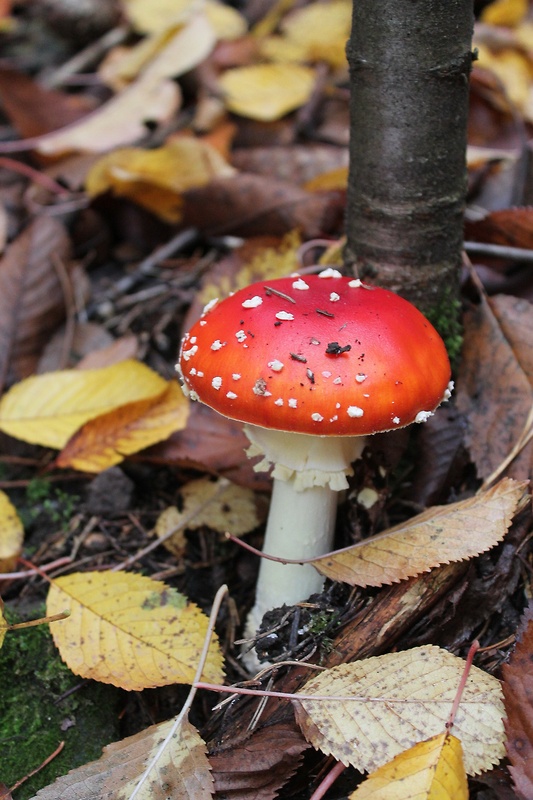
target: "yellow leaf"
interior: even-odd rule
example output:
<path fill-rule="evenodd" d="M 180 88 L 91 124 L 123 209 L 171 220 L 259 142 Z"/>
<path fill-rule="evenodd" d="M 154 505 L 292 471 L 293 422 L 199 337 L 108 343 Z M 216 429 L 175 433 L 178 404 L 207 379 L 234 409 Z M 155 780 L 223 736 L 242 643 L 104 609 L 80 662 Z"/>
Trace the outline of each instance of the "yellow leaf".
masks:
<path fill-rule="evenodd" d="M 140 362 L 128 360 L 104 368 L 92 370 L 68 370 L 48 373 L 28 378 L 13 386 L 0 401 L 0 430 L 14 437 L 30 443 L 61 449 L 78 429 L 88 421 L 130 402 L 156 397 L 165 391 L 167 384 L 165 380 Z"/>
<path fill-rule="evenodd" d="M 263 64 L 229 69 L 220 77 L 219 82 L 224 95 L 227 108 L 236 114 L 262 121 L 273 121 L 302 106 L 309 100 L 315 83 L 315 76 L 312 69 L 295 64 Z"/>
<path fill-rule="evenodd" d="M 0 650 L 2 646 L 5 638 L 5 636 L 7 631 L 9 627 L 4 615 L 4 605 L 2 600 L 0 597 Z"/>
<path fill-rule="evenodd" d="M 127 17 L 138 32 L 151 34 L 162 30 L 181 21 L 185 16 L 202 7 L 198 0 L 148 0 L 124 0 L 123 6 Z"/>
<path fill-rule="evenodd" d="M 205 8 L 206 15 L 212 25 L 218 39 L 225 40 L 232 40 L 244 36 L 248 28 L 246 20 L 236 9 L 217 0 L 207 0 Z"/>
<path fill-rule="evenodd" d="M 530 62 L 524 54 L 516 50 L 504 49 L 497 52 L 493 52 L 481 44 L 477 46 L 479 66 L 492 71 L 502 84 L 509 99 L 525 114 L 528 110 L 532 73 Z"/>
<path fill-rule="evenodd" d="M 0 573 L 9 572 L 14 570 L 21 551 L 24 535 L 24 529 L 16 510 L 5 493 L 0 490 Z"/>
<path fill-rule="evenodd" d="M 153 726 L 137 734 L 105 747 L 100 759 L 78 767 L 37 793 L 34 800 L 57 800 L 68 797 L 80 800 L 93 800 L 106 797 L 115 800 L 129 800 L 138 782 L 170 731 L 173 719 Z M 212 780 L 204 742 L 194 727 L 185 719 L 164 751 L 149 777 L 136 796 L 137 800 L 159 800 L 170 797 L 174 800 L 209 800 L 212 796 Z"/>
<path fill-rule="evenodd" d="M 350 796 L 350 800 L 427 800 L 468 800 L 468 785 L 463 763 L 461 741 L 448 733 L 442 733 L 417 744 L 403 752 L 371 774 Z"/>
<path fill-rule="evenodd" d="M 303 187 L 308 191 L 314 192 L 319 191 L 344 190 L 347 188 L 348 178 L 348 167 L 341 167 L 330 171 L 320 174 L 306 182 Z"/>
<path fill-rule="evenodd" d="M 165 537 L 173 531 L 172 535 L 163 542 L 164 547 L 170 552 L 179 560 L 183 559 L 187 543 L 184 530 L 182 523 L 183 516 L 175 506 L 170 506 L 161 513 L 156 521 L 155 532 L 158 538 L 161 539 Z"/>
<path fill-rule="evenodd" d="M 118 572 L 75 573 L 52 582 L 47 601 L 47 614 L 53 614 L 68 609 L 71 616 L 52 627 L 52 635 L 63 659 L 75 674 L 130 690 L 138 690 L 177 683 L 189 683 L 193 681 L 208 626 L 208 619 L 199 608 L 174 589 L 161 582 L 140 575 Z M 220 683 L 223 679 L 222 656 L 215 636 L 211 643 L 202 680 Z"/>
<path fill-rule="evenodd" d="M 165 146 L 151 150 L 128 148 L 116 150 L 100 158 L 93 166 L 86 177 L 86 189 L 91 198 L 110 190 L 120 196 L 125 196 L 156 214 L 166 221 L 177 223 L 181 220 L 182 194 L 186 190 L 204 186 L 216 177 L 229 177 L 235 173 L 234 168 L 229 165 L 215 148 L 208 143 L 188 136 L 171 139 Z"/>
<path fill-rule="evenodd" d="M 528 0 L 495 0 L 482 11 L 481 17 L 481 21 L 487 24 L 512 27 L 519 24 L 524 18 L 528 11 Z"/>
<path fill-rule="evenodd" d="M 319 572 L 334 580 L 360 586 L 377 586 L 394 582 L 416 575 L 442 564 L 465 560 L 486 551 L 503 539 L 524 496 L 527 484 L 508 479 L 504 479 L 488 491 L 463 501 L 445 506 L 433 507 L 408 521 L 356 545 L 318 559 L 312 562 Z"/>
<path fill-rule="evenodd" d="M 281 26 L 282 31 L 290 42 L 304 48 L 304 61 L 323 61 L 335 68 L 346 66 L 346 43 L 350 34 L 352 11 L 352 0 L 332 0 L 328 2 L 315 2 L 295 11 L 286 17 Z"/>
<path fill-rule="evenodd" d="M 185 517 L 196 509 L 200 510 L 187 524 L 187 528 L 196 529 L 205 525 L 221 533 L 227 531 L 236 536 L 248 533 L 258 526 L 260 522 L 255 501 L 255 493 L 250 489 L 233 484 L 229 484 L 213 501 L 213 497 L 219 490 L 220 481 L 212 481 L 207 478 L 201 478 L 186 484 L 179 489 L 182 500 L 182 516 Z"/>
<path fill-rule="evenodd" d="M 328 700 L 301 699 L 293 701 L 296 717 L 304 736 L 316 748 L 361 771 L 373 771 L 404 750 L 444 729 L 464 670 L 463 660 L 440 648 L 428 645 L 397 653 L 391 653 L 332 668 L 307 682 L 299 694 L 332 697 Z M 463 746 L 465 767 L 468 774 L 476 774 L 491 767 L 504 755 L 503 701 L 499 680 L 472 666 L 454 722 L 454 729 Z"/>
<path fill-rule="evenodd" d="M 98 417 L 88 422 L 77 432 L 58 456 L 56 464 L 61 467 L 69 466 L 82 471 L 91 472 L 100 472 L 120 462 L 126 457 L 167 438 L 174 432 L 185 428 L 189 412 L 189 403 L 177 383 L 172 381 L 161 395 L 130 403 Z"/>
<path fill-rule="evenodd" d="M 113 51 L 100 67 L 99 74 L 103 81 L 114 89 L 119 90 L 140 76 L 140 80 L 148 78 L 159 81 L 166 78 L 178 77 L 192 69 L 206 58 L 215 44 L 216 38 L 213 27 L 205 14 L 192 14 L 190 9 L 186 12 L 177 10 L 174 20 L 130 48 L 122 48 L 117 51 Z"/>

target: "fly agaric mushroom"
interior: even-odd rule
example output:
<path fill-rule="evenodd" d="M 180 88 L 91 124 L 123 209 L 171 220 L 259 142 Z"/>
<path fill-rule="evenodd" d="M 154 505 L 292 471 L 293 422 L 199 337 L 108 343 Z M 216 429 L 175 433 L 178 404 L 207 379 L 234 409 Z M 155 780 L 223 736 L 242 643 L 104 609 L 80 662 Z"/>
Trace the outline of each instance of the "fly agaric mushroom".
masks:
<path fill-rule="evenodd" d="M 361 455 L 368 435 L 425 421 L 439 404 L 451 395 L 450 364 L 443 341 L 428 320 L 410 303 L 391 292 L 342 276 L 337 270 L 327 269 L 317 275 L 285 278 L 255 283 L 223 300 L 209 303 L 202 315 L 183 339 L 178 367 L 189 398 L 203 402 L 225 416 L 242 421 L 251 444 L 247 455 L 263 455 L 257 470 L 273 469 L 274 484 L 264 543 L 265 553 L 292 561 L 322 555 L 332 549 L 338 491 L 347 488 L 352 463 Z M 255 633 L 266 611 L 284 604 L 292 605 L 322 590 L 324 579 L 311 565 L 284 564 L 262 559 L 255 602 L 246 629 Z"/>

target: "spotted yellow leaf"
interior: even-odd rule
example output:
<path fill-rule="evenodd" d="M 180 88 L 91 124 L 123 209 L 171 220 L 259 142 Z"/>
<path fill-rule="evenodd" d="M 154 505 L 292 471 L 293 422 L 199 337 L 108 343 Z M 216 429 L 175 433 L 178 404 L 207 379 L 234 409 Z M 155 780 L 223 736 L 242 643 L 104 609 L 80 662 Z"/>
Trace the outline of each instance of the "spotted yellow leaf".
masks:
<path fill-rule="evenodd" d="M 406 522 L 358 544 L 315 560 L 313 564 L 319 572 L 334 580 L 360 586 L 377 586 L 398 581 L 421 573 L 439 565 L 468 559 L 493 547 L 505 536 L 513 517 L 524 499 L 527 483 L 504 479 L 487 491 L 462 501 L 444 506 L 433 507 Z"/>
<path fill-rule="evenodd" d="M 0 572 L 9 572 L 14 570 L 22 547 L 24 532 L 22 523 L 15 508 L 6 494 L 0 490 Z"/>
<path fill-rule="evenodd" d="M 34 444 L 61 449 L 78 429 L 88 421 L 128 403 L 156 397 L 166 390 L 167 382 L 153 371 L 141 363 L 133 360 L 127 360 L 107 367 L 91 370 L 67 370 L 47 373 L 31 377 L 13 386 L 0 400 L 0 430 L 16 438 Z"/>
<path fill-rule="evenodd" d="M 461 741 L 449 733 L 442 733 L 415 745 L 397 756 L 391 761 L 376 770 L 350 796 L 349 800 L 436 800 L 468 800 L 468 787 L 466 774 L 463 763 Z"/>
<path fill-rule="evenodd" d="M 316 748 L 361 771 L 375 770 L 409 747 L 442 731 L 448 719 L 465 666 L 463 660 L 440 648 L 428 645 L 397 653 L 391 653 L 332 668 L 307 682 L 297 695 L 318 695 L 325 699 L 297 699 L 293 701 L 297 720 L 306 739 Z M 454 723 L 454 732 L 462 743 L 467 774 L 476 774 L 491 767 L 505 754 L 502 692 L 499 680 L 473 666 L 470 671 Z"/>
<path fill-rule="evenodd" d="M 176 683 L 192 683 L 208 627 L 208 620 L 201 610 L 173 588 L 144 576 L 119 572 L 77 573 L 59 578 L 52 583 L 47 600 L 47 611 L 49 615 L 68 609 L 70 617 L 52 626 L 52 635 L 63 659 L 74 673 L 84 677 L 115 685 L 127 690 L 138 690 Z M 220 683 L 223 679 L 222 657 L 216 636 L 211 643 L 203 676 L 203 680 Z"/>
<path fill-rule="evenodd" d="M 189 403 L 177 383 L 173 381 L 169 383 L 166 390 L 159 396 L 130 403 L 90 421 L 77 432 L 58 456 L 56 464 L 61 467 L 69 466 L 82 471 L 91 472 L 100 472 L 122 461 L 125 457 L 166 439 L 174 432 L 185 428 L 189 411 Z"/>
<path fill-rule="evenodd" d="M 170 731 L 173 719 L 153 726 L 137 734 L 105 747 L 101 758 L 71 771 L 37 793 L 34 800 L 56 800 L 69 797 L 78 800 L 91 800 L 106 798 L 117 800 L 128 800 L 133 794 L 140 779 Z M 174 800 L 209 800 L 212 796 L 212 780 L 204 743 L 196 729 L 185 719 L 172 738 L 146 781 L 135 796 L 137 800 L 161 800 L 168 797 Z"/>
<path fill-rule="evenodd" d="M 309 100 L 315 81 L 314 71 L 308 67 L 290 63 L 270 63 L 228 69 L 219 79 L 227 108 L 231 111 L 242 116 L 262 121 L 273 121 L 302 106 Z"/>

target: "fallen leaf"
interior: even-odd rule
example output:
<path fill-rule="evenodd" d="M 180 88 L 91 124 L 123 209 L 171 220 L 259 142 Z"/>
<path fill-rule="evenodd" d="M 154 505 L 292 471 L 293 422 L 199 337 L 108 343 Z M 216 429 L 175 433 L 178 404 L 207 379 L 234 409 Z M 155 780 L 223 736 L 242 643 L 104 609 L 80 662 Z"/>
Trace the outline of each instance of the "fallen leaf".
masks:
<path fill-rule="evenodd" d="M 143 0 L 123 0 L 124 11 L 128 19 L 139 33 L 156 33 L 182 21 L 185 15 L 190 14 L 194 8 L 198 8 L 199 4 L 196 0 L 151 0 L 147 2 Z"/>
<path fill-rule="evenodd" d="M 41 216 L 36 218 L 8 247 L 0 263 L 0 384 L 20 379 L 33 371 L 40 353 L 50 334 L 65 316 L 65 304 L 57 265 L 68 271 L 70 250 L 69 240 L 64 226 L 54 217 Z"/>
<path fill-rule="evenodd" d="M 162 394 L 129 403 L 97 417 L 88 422 L 72 437 L 56 459 L 56 465 L 60 467 L 68 467 L 87 472 L 101 472 L 119 463 L 126 457 L 167 438 L 176 431 L 181 430 L 186 426 L 189 410 L 189 404 L 177 382 L 170 382 Z"/>
<path fill-rule="evenodd" d="M 78 429 L 90 420 L 132 402 L 159 396 L 167 389 L 166 381 L 139 361 L 127 360 L 111 366 L 95 370 L 67 370 L 30 377 L 12 387 L 0 400 L 0 430 L 12 436 L 34 444 L 61 449 Z"/>
<path fill-rule="evenodd" d="M 192 683 L 208 628 L 208 619 L 199 608 L 169 586 L 141 575 L 119 572 L 73 573 L 53 581 L 47 599 L 47 615 L 69 610 L 71 616 L 51 627 L 51 631 L 62 658 L 75 674 L 117 686 L 129 691 L 179 683 Z M 211 642 L 202 680 L 218 683 L 223 682 L 222 655 L 215 636 Z"/>
<path fill-rule="evenodd" d="M 231 741 L 226 742 L 229 748 L 220 753 L 217 747 L 209 756 L 210 763 L 212 767 L 216 796 L 230 800 L 272 800 L 280 796 L 279 790 L 296 771 L 302 760 L 302 753 L 308 748 L 293 720 L 270 727 L 262 728 L 253 732 L 253 736 L 243 741 L 234 736 L 234 751 Z"/>
<path fill-rule="evenodd" d="M 182 560 L 184 556 L 187 544 L 184 527 L 182 523 L 182 515 L 174 505 L 167 508 L 158 516 L 155 527 L 155 534 L 160 539 L 166 538 L 162 545 L 174 555 L 178 561 Z M 172 530 L 172 535 L 168 536 Z"/>
<path fill-rule="evenodd" d="M 216 498 L 212 499 L 220 489 L 220 482 L 204 478 L 189 482 L 180 487 L 181 507 L 179 518 L 183 519 L 198 508 L 198 512 L 186 525 L 187 529 L 197 529 L 205 525 L 212 529 L 221 533 L 228 532 L 238 537 L 254 530 L 261 522 L 257 509 L 254 492 L 250 489 L 230 483 Z"/>
<path fill-rule="evenodd" d="M 340 193 L 311 193 L 289 183 L 251 174 L 241 173 L 229 178 L 219 178 L 212 181 L 204 188 L 190 190 L 184 194 L 185 203 L 183 225 L 197 227 L 210 233 L 229 233 L 246 237 L 263 235 L 267 230 L 271 236 L 281 236 L 294 229 L 299 229 L 303 239 L 318 237 L 337 230 L 343 213 L 343 204 Z"/>
<path fill-rule="evenodd" d="M 307 143 L 294 145 L 283 145 L 263 147 L 238 148 L 231 153 L 231 163 L 241 171 L 259 174 L 285 181 L 306 188 L 307 184 L 339 169 L 344 174 L 344 189 L 347 182 L 347 169 L 349 156 L 348 149 L 326 144 Z"/>
<path fill-rule="evenodd" d="M 245 454 L 249 442 L 242 429 L 242 424 L 223 417 L 205 405 L 193 403 L 191 409 L 187 427 L 160 444 L 153 447 L 144 455 L 144 459 L 159 464 L 183 465 L 222 474 L 234 482 L 256 489 L 268 489 L 270 485 L 269 479 L 253 470 L 252 462 Z"/>
<path fill-rule="evenodd" d="M 0 573 L 10 572 L 14 570 L 19 556 L 21 552 L 24 535 L 24 529 L 16 509 L 6 494 L 0 490 Z"/>
<path fill-rule="evenodd" d="M 484 22 L 491 25 L 514 26 L 520 23 L 526 15 L 529 7 L 528 0 L 495 0 L 482 10 L 480 18 Z"/>
<path fill-rule="evenodd" d="M 0 597 L 0 650 L 2 646 L 5 638 L 5 636 L 7 631 L 9 627 L 4 615 L 4 604 L 2 599 Z"/>
<path fill-rule="evenodd" d="M 170 140 L 164 147 L 148 150 L 137 148 L 117 149 L 98 160 L 87 174 L 86 189 L 91 198 L 108 191 L 126 197 L 154 213 L 167 222 L 176 223 L 181 221 L 184 191 L 207 185 L 214 177 L 230 177 L 236 172 L 223 158 L 216 149 L 204 141 L 188 136 L 182 136 Z"/>
<path fill-rule="evenodd" d="M 332 0 L 327 3 L 317 2 L 298 9 L 286 16 L 280 26 L 283 35 L 266 39 L 261 46 L 262 53 L 268 58 L 297 60 L 303 63 L 322 61 L 336 69 L 347 67 L 346 52 L 346 43 L 350 34 L 352 14 L 352 3 L 348 0 Z"/>
<path fill-rule="evenodd" d="M 533 605 L 531 602 L 522 619 L 522 633 L 508 663 L 503 665 L 503 690 L 506 714 L 505 727 L 507 738 L 506 748 L 508 757 L 511 763 L 510 770 L 517 795 L 521 800 L 529 800 L 533 795 L 533 673 L 531 666 L 533 659 Z"/>
<path fill-rule="evenodd" d="M 13 124 L 19 134 L 24 138 L 38 136 L 76 122 L 94 110 L 95 102 L 82 94 L 69 93 L 47 89 L 24 73 L 9 69 L 0 69 L 0 96 L 4 112 Z"/>
<path fill-rule="evenodd" d="M 375 770 L 406 749 L 444 729 L 464 670 L 464 661 L 441 648 L 429 645 L 397 653 L 391 653 L 332 668 L 307 682 L 299 694 L 326 696 L 328 700 L 293 700 L 296 717 L 306 738 L 317 749 L 361 771 Z M 463 745 L 465 767 L 468 774 L 477 774 L 495 764 L 504 754 L 503 704 L 499 680 L 472 666 L 454 722 L 454 730 Z"/>
<path fill-rule="evenodd" d="M 41 154 L 50 156 L 64 154 L 70 152 L 100 152 L 135 142 L 146 134 L 148 122 L 161 123 L 168 121 L 179 108 L 181 101 L 179 86 L 170 80 L 149 74 L 143 76 L 95 111 L 76 123 L 41 137 L 35 148 Z"/>
<path fill-rule="evenodd" d="M 172 727 L 173 719 L 150 727 L 135 735 L 104 747 L 102 758 L 73 770 L 53 783 L 37 792 L 33 800 L 104 800 L 129 800 L 139 780 Z M 190 722 L 184 720 L 171 740 L 145 783 L 136 796 L 137 800 L 163 800 L 170 797 L 174 800 L 209 800 L 212 796 L 212 780 L 204 742 Z"/>
<path fill-rule="evenodd" d="M 318 559 L 312 562 L 319 572 L 334 580 L 360 586 L 377 586 L 393 583 L 429 570 L 437 566 L 471 558 L 495 546 L 505 536 L 514 515 L 523 500 L 527 485 L 508 479 L 504 479 L 490 490 L 450 505 L 432 507 L 421 514 L 370 539 L 366 539 L 356 545 Z"/>
<path fill-rule="evenodd" d="M 273 121 L 302 106 L 310 99 L 315 82 L 315 75 L 313 69 L 296 64 L 270 63 L 227 69 L 218 79 L 228 109 L 239 115 L 262 121 Z"/>
<path fill-rule="evenodd" d="M 526 332 L 533 327 L 533 305 L 525 301 L 514 304 L 514 312 L 504 311 L 505 332 L 499 319 L 500 301 L 496 298 L 489 299 L 482 297 L 479 304 L 470 308 L 464 316 L 465 333 L 462 355 L 457 382 L 456 400 L 459 411 L 464 415 L 466 426 L 465 441 L 480 477 L 486 478 L 500 465 L 520 438 L 533 403 L 533 375 L 526 374 L 513 345 L 513 339 L 522 340 L 521 328 Z M 505 473 L 519 479 L 529 479 L 532 475 L 533 445 L 529 444 L 513 462 Z"/>
<path fill-rule="evenodd" d="M 497 210 L 489 213 L 479 220 L 465 222 L 465 237 L 470 240 L 498 244 L 527 249 L 533 249 L 533 207 L 521 207 Z"/>
<path fill-rule="evenodd" d="M 469 796 L 467 778 L 463 762 L 461 741 L 449 733 L 442 733 L 421 742 L 401 753 L 392 760 L 375 771 L 351 794 L 349 800 L 424 800 L 468 800 Z"/>

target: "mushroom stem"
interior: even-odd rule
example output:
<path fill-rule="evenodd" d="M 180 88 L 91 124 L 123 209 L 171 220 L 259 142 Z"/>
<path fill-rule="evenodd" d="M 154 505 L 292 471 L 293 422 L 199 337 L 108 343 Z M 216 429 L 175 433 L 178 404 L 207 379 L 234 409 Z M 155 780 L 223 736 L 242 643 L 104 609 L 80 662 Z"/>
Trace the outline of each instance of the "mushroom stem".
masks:
<path fill-rule="evenodd" d="M 245 431 L 251 443 L 248 456 L 259 455 L 263 457 L 255 470 L 266 470 L 273 466 L 274 485 L 263 549 L 269 555 L 292 560 L 304 559 L 325 554 L 332 549 L 336 515 L 338 492 L 348 488 L 347 476 L 352 474 L 352 462 L 359 458 L 365 445 L 365 437 L 324 437 L 272 430 L 246 424 Z M 276 607 L 295 604 L 322 590 L 324 579 L 312 565 L 289 565 L 263 559 L 260 566 L 255 605 L 250 613 L 246 628 L 247 637 L 254 635 L 260 625 L 264 613 Z"/>
<path fill-rule="evenodd" d="M 302 491 L 295 491 L 294 480 L 287 481 L 275 479 L 263 549 L 265 553 L 292 560 L 322 555 L 332 549 L 338 493 L 327 487 L 316 486 Z M 267 611 L 284 604 L 293 605 L 322 590 L 325 578 L 310 564 L 298 565 L 288 564 L 262 559 L 258 579 L 255 604 L 248 619 L 248 629 L 255 632 L 259 627 L 263 616 Z"/>

